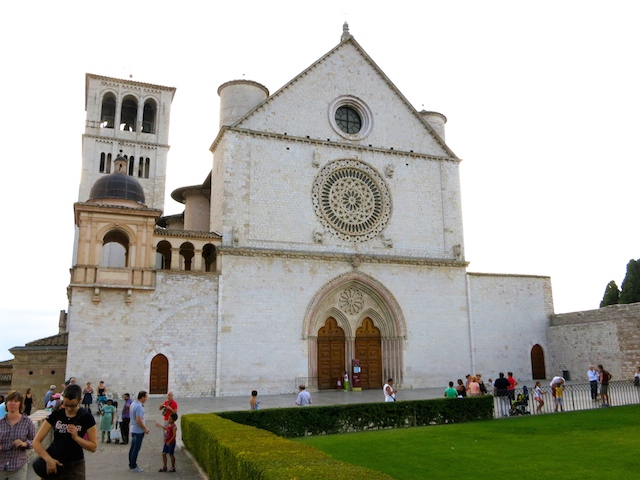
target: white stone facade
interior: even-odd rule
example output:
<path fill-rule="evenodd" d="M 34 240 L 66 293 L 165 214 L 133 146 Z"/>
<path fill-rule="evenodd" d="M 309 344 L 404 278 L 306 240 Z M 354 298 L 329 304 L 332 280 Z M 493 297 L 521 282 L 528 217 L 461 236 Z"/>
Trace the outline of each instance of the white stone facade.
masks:
<path fill-rule="evenodd" d="M 530 350 L 535 344 L 547 348 L 546 327 L 553 310 L 549 278 L 468 274 L 465 259 L 458 159 L 444 142 L 444 115 L 416 111 L 348 33 L 340 44 L 271 96 L 257 82 L 233 81 L 220 87 L 222 128 L 212 145 L 212 175 L 201 184 L 177 190 L 172 197 L 185 204 L 185 215 L 160 219 L 155 230 L 132 235 L 125 225 L 138 213 L 152 219 L 156 201 L 144 207 L 81 196 L 76 215 L 83 248 L 99 252 L 109 241 L 121 244 L 127 265 L 119 270 L 96 264 L 98 255 L 75 267 L 70 288 L 68 375 L 105 381 L 115 393 L 148 389 L 172 390 L 177 396 L 246 395 L 254 388 L 265 394 L 290 393 L 301 378 L 312 388 L 325 388 L 341 369 L 349 370 L 352 357 L 367 356 L 367 386 L 371 389 L 392 376 L 403 389 L 440 386 L 467 373 L 513 370 L 519 378 L 531 378 Z M 158 383 L 154 361 L 160 356 L 168 362 L 168 377 Z M 90 191 L 96 176 L 83 176 L 81 192 Z M 97 117 L 98 92 L 87 117 Z"/>

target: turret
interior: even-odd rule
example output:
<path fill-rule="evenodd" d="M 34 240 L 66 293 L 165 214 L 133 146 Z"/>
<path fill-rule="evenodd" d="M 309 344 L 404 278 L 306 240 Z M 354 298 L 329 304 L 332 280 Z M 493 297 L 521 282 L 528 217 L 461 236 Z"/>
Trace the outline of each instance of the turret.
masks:
<path fill-rule="evenodd" d="M 218 89 L 218 94 L 220 97 L 220 127 L 232 125 L 249 112 L 267 99 L 269 95 L 268 89 L 262 85 L 256 82 L 248 80 L 234 80 L 222 84 Z"/>

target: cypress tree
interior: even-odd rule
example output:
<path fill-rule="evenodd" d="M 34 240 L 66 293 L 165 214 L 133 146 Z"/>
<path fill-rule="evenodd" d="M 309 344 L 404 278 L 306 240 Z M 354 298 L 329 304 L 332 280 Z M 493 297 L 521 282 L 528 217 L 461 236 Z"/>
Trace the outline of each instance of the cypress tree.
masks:
<path fill-rule="evenodd" d="M 619 304 L 626 304 L 640 302 L 640 261 L 631 259 L 627 265 L 627 270 L 625 278 L 622 283 L 619 299 Z"/>
<path fill-rule="evenodd" d="M 603 298 L 600 304 L 600 308 L 610 305 L 618 304 L 619 302 L 620 291 L 616 283 L 612 280 L 607 284 Z"/>

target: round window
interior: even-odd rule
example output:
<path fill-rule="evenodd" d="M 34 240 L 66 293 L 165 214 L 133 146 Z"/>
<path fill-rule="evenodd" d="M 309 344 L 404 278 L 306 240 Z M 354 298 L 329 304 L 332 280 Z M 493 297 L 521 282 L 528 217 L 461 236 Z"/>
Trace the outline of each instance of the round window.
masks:
<path fill-rule="evenodd" d="M 361 118 L 357 111 L 349 106 L 341 106 L 336 110 L 335 117 L 336 123 L 343 132 L 350 134 L 356 134 L 361 131 L 362 123 Z"/>
<path fill-rule="evenodd" d="M 373 122 L 373 116 L 371 111 L 365 103 L 359 98 L 352 96 L 342 96 L 332 101 L 329 107 L 328 116 L 329 122 L 334 130 L 343 138 L 353 141 L 361 140 L 367 137 L 372 130 Z"/>

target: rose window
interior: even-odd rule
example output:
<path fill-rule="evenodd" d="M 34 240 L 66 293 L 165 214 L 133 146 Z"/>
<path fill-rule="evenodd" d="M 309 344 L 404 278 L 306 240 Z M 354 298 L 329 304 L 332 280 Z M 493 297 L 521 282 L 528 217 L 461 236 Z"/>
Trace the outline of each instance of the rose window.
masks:
<path fill-rule="evenodd" d="M 362 293 L 358 290 L 354 288 L 346 288 L 341 294 L 339 298 L 339 304 L 341 309 L 347 313 L 352 314 L 357 314 L 362 309 L 364 305 L 364 301 Z"/>
<path fill-rule="evenodd" d="M 365 241 L 373 238 L 380 233 L 385 226 L 390 216 L 390 198 L 388 190 L 382 178 L 375 170 L 364 163 L 356 160 L 340 160 L 331 163 L 324 167 L 318 175 L 314 183 L 313 200 L 316 213 L 327 229 L 344 240 L 351 241 Z"/>

